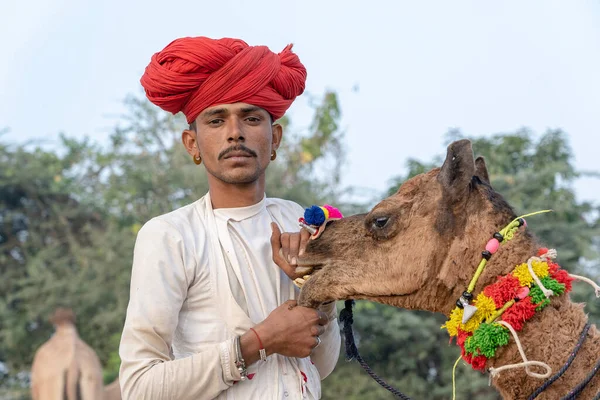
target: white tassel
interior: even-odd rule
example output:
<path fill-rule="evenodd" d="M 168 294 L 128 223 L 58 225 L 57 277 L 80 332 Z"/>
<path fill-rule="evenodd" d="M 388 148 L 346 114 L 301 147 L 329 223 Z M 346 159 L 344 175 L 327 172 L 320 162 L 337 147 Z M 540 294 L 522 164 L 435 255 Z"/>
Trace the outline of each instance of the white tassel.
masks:
<path fill-rule="evenodd" d="M 598 286 L 595 282 L 590 279 L 586 277 L 581 276 L 572 274 L 569 274 L 569 276 L 577 280 L 579 280 L 585 282 L 589 284 L 594 288 L 596 297 L 600 297 L 600 286 Z"/>
<path fill-rule="evenodd" d="M 526 374 L 530 376 L 535 378 L 544 379 L 550 376 L 552 372 L 551 367 L 547 364 L 543 362 L 537 361 L 529 361 L 526 357 L 519 339 L 513 327 L 508 323 L 504 321 L 498 321 L 497 323 L 503 325 L 508 328 L 512 335 L 516 343 L 523 362 L 515 364 L 511 364 L 502 366 L 498 368 L 493 368 L 493 367 L 489 369 L 490 375 L 490 382 L 491 384 L 491 379 L 498 375 L 501 371 L 516 368 L 525 367 Z M 540 374 L 530 371 L 529 367 L 535 365 L 546 369 L 546 373 Z"/>
<path fill-rule="evenodd" d="M 541 255 L 541 259 L 545 261 L 553 260 L 556 259 L 557 255 L 557 250 L 555 249 L 548 249 L 548 250 L 545 254 Z"/>

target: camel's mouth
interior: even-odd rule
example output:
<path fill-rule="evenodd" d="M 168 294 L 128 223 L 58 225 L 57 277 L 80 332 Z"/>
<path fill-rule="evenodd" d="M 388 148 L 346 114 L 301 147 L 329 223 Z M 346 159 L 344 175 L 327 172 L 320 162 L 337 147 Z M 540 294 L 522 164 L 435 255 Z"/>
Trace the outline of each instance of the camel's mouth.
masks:
<path fill-rule="evenodd" d="M 312 262 L 309 260 L 298 260 L 297 266 L 295 270 L 296 274 L 300 275 L 300 277 L 294 280 L 294 284 L 300 288 L 312 277 L 315 273 L 324 268 L 325 263 L 320 263 Z"/>

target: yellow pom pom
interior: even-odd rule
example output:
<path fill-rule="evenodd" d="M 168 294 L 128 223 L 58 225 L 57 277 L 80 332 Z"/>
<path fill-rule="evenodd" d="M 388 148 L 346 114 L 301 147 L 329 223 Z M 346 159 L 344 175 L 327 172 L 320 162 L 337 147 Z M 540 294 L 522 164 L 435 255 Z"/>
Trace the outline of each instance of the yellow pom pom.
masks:
<path fill-rule="evenodd" d="M 529 271 L 527 263 L 523 263 L 516 267 L 512 274 L 519 279 L 521 286 L 530 286 L 534 281 Z M 549 271 L 547 262 L 532 260 L 532 268 L 534 272 L 539 278 L 543 278 L 549 276 Z"/>
<path fill-rule="evenodd" d="M 532 260 L 532 268 L 534 272 L 539 278 L 543 278 L 549 275 L 549 271 L 547 262 L 540 261 L 536 260 Z"/>
<path fill-rule="evenodd" d="M 528 270 L 528 265 L 525 263 L 518 265 L 512 273 L 512 275 L 518 279 L 520 283 L 521 286 L 526 286 L 530 287 L 533 282 L 533 279 L 531 275 Z"/>
<path fill-rule="evenodd" d="M 482 291 L 477 297 L 474 302 L 474 305 L 478 308 L 477 312 L 482 316 L 482 320 L 486 319 L 493 315 L 496 310 L 496 306 L 494 300 L 490 297 L 486 296 Z"/>
<path fill-rule="evenodd" d="M 457 307 L 455 307 L 451 312 L 448 321 L 441 327 L 446 329 L 451 337 L 458 335 L 458 328 L 460 327 L 463 315 L 463 310 Z"/>

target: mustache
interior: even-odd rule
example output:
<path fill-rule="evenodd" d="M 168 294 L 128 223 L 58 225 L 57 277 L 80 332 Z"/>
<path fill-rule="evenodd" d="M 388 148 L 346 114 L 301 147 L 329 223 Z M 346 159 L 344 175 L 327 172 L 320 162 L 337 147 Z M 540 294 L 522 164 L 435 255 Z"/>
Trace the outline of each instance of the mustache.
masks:
<path fill-rule="evenodd" d="M 244 145 L 243 144 L 239 144 L 228 148 L 219 153 L 218 157 L 219 161 L 221 159 L 228 154 L 234 151 L 240 151 L 246 153 L 251 156 L 253 157 L 257 157 L 257 156 L 256 152 L 255 152 Z"/>

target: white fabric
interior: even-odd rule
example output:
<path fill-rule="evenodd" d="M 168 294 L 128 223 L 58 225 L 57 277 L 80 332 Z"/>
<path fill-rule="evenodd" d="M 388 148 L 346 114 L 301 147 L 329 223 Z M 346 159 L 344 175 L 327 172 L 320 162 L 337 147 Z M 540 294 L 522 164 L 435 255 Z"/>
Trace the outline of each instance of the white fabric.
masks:
<path fill-rule="evenodd" d="M 260 361 L 247 368 L 253 379 L 235 383 L 239 378 L 234 362 L 233 338 L 265 319 L 273 309 L 287 300 L 297 298 L 298 290 L 273 262 L 270 247 L 271 221 L 276 222 L 282 231 L 298 231 L 297 220 L 304 210 L 294 202 L 268 198 L 251 207 L 213 210 L 208 194 L 195 203 L 151 220 L 140 231 L 135 245 L 129 307 L 120 346 L 121 366 L 120 377 L 124 399 L 320 399 L 320 380 L 332 371 L 339 355 L 340 339 L 334 303 L 323 309 L 332 319 L 322 337 L 322 343 L 309 358 L 301 359 L 270 355 L 265 363 Z"/>

